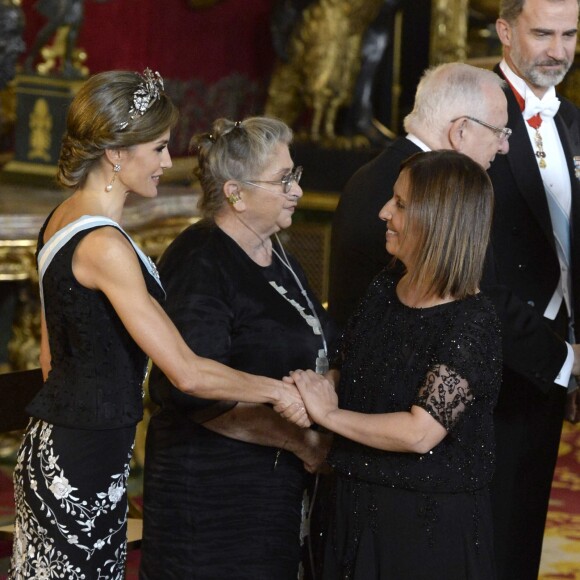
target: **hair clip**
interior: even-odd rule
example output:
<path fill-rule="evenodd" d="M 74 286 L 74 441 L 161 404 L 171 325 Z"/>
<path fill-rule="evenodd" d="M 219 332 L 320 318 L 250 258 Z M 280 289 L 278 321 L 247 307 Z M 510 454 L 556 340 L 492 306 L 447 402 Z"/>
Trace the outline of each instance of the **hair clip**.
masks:
<path fill-rule="evenodd" d="M 143 116 L 148 109 L 150 108 L 154 101 L 159 99 L 162 91 L 164 91 L 164 83 L 162 77 L 157 71 L 153 72 L 147 67 L 141 75 L 138 73 L 142 80 L 133 94 L 133 101 L 129 110 L 129 120 L 119 124 L 119 129 L 122 130 L 128 126 L 130 121 L 134 120 L 139 116 Z"/>

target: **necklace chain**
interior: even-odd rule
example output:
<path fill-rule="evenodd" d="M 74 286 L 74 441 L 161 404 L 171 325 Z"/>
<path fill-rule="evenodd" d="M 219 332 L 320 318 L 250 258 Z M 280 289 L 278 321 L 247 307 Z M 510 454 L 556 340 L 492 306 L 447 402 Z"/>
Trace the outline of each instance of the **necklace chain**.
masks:
<path fill-rule="evenodd" d="M 297 302 L 285 296 L 285 289 L 273 283 L 271 283 L 274 288 L 296 309 L 312 329 L 314 333 L 321 336 L 322 344 L 323 348 L 318 350 L 318 355 L 316 359 L 316 372 L 320 374 L 325 374 L 329 369 L 327 344 L 322 325 L 314 306 L 299 278 L 292 267 L 281 242 L 277 234 L 274 234 L 282 255 L 278 252 L 272 243 L 272 253 L 279 259 L 282 264 L 292 275 L 301 293 L 304 297 L 311 312 L 311 315 L 307 315 L 304 308 Z"/>

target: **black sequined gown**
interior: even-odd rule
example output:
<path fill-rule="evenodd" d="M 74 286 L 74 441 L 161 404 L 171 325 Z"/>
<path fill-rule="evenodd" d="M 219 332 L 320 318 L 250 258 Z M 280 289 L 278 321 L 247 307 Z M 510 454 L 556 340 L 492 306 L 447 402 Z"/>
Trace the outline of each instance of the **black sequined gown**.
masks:
<path fill-rule="evenodd" d="M 425 309 L 407 308 L 397 298 L 395 289 L 398 279 L 385 271 L 375 279 L 357 313 L 351 320 L 344 337 L 341 359 L 340 407 L 364 413 L 381 413 L 408 410 L 413 404 L 423 407 L 448 430 L 448 435 L 431 451 L 423 455 L 380 451 L 337 436 L 329 459 L 337 474 L 332 499 L 332 519 L 325 552 L 324 578 L 328 580 L 350 579 L 365 580 L 488 580 L 494 578 L 491 520 L 487 486 L 493 472 L 494 450 L 492 415 L 501 379 L 501 348 L 499 326 L 491 303 L 482 295 Z M 431 381 L 425 380 L 431 368 L 435 371 Z"/>

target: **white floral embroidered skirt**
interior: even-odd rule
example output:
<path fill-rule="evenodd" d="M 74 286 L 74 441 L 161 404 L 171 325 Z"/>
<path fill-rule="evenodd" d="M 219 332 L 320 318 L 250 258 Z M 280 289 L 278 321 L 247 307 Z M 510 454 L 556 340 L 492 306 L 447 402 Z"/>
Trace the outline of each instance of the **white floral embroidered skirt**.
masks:
<path fill-rule="evenodd" d="M 126 557 L 127 482 L 135 432 L 135 427 L 99 431 L 64 428 L 33 418 L 28 427 L 18 454 L 14 475 L 16 514 L 14 545 L 9 580 L 65 578 L 69 580 L 123 580 Z"/>

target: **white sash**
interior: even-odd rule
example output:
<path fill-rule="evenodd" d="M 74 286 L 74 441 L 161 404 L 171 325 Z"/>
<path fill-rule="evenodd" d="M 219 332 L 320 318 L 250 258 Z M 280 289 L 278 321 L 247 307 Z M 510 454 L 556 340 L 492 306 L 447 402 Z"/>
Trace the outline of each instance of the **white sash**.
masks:
<path fill-rule="evenodd" d="M 83 216 L 69 224 L 54 234 L 38 253 L 39 288 L 41 301 L 41 306 L 44 313 L 43 277 L 53 258 L 64 245 L 76 234 L 87 229 L 105 225 L 112 226 L 120 230 L 127 238 L 131 243 L 135 251 L 147 269 L 165 293 L 156 268 L 152 260 L 147 256 L 143 252 L 135 243 L 127 233 L 123 230 L 119 224 L 108 218 L 101 216 Z"/>

